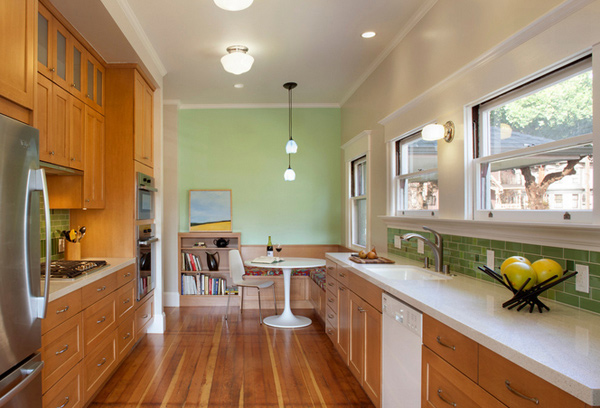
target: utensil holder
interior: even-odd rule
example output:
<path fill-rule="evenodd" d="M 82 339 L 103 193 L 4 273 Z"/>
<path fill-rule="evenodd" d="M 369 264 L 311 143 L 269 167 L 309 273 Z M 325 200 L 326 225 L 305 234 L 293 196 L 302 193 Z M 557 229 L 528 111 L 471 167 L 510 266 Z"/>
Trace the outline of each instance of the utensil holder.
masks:
<path fill-rule="evenodd" d="M 66 242 L 65 255 L 65 259 L 68 260 L 80 260 L 81 258 L 81 246 L 80 242 L 73 243 L 68 241 Z"/>

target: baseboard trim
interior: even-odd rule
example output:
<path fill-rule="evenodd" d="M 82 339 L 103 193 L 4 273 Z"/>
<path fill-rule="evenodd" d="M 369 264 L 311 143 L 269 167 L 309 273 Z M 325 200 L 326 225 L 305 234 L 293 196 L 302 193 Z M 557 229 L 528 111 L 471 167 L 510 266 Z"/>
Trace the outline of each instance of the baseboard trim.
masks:
<path fill-rule="evenodd" d="M 153 322 L 149 325 L 147 329 L 147 333 L 161 334 L 165 332 L 166 328 L 166 316 L 164 312 L 160 313 L 153 316 Z"/>

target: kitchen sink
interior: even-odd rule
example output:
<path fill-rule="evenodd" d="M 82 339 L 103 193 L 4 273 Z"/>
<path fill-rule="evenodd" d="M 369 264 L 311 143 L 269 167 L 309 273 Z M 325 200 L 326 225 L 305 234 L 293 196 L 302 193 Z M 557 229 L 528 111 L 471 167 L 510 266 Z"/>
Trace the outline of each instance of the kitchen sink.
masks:
<path fill-rule="evenodd" d="M 364 265 L 363 268 L 372 273 L 391 280 L 442 280 L 451 279 L 451 277 L 442 275 L 441 273 L 434 272 L 420 267 L 405 265 Z"/>

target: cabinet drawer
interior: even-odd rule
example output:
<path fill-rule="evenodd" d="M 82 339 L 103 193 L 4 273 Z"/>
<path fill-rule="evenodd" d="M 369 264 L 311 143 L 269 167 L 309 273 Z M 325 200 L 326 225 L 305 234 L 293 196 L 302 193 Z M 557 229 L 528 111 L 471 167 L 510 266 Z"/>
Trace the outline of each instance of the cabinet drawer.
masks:
<path fill-rule="evenodd" d="M 120 287 L 134 279 L 136 271 L 136 264 L 134 263 L 116 272 L 117 280 L 117 287 L 121 288 Z"/>
<path fill-rule="evenodd" d="M 104 336 L 102 340 L 93 351 L 86 355 L 83 361 L 84 396 L 87 401 L 94 394 L 104 382 L 111 374 L 117 360 L 117 337 L 116 339 L 117 331 L 115 330 L 108 335 Z"/>
<path fill-rule="evenodd" d="M 103 298 L 112 292 L 117 288 L 117 277 L 114 273 L 83 287 L 82 290 L 82 308 L 87 308 L 88 307 L 97 301 Z"/>
<path fill-rule="evenodd" d="M 326 290 L 328 293 L 330 292 L 335 296 L 337 297 L 337 292 L 338 284 L 337 280 L 336 280 L 328 275 L 327 277 L 326 286 Z"/>
<path fill-rule="evenodd" d="M 334 261 L 326 260 L 326 268 L 327 278 L 329 279 L 330 277 L 337 280 L 337 265 Z"/>
<path fill-rule="evenodd" d="M 330 291 L 326 291 L 326 303 L 327 307 L 331 308 L 332 311 L 337 314 L 338 308 L 338 300 L 337 296 L 334 296 Z"/>
<path fill-rule="evenodd" d="M 129 315 L 133 313 L 135 302 L 135 281 L 130 281 L 129 283 L 117 290 L 117 323 L 119 323 L 126 319 Z"/>
<path fill-rule="evenodd" d="M 116 328 L 116 292 L 113 293 L 97 302 L 83 311 L 84 329 L 84 342 L 86 354 L 100 343 L 105 336 Z"/>
<path fill-rule="evenodd" d="M 119 326 L 117 330 L 118 361 L 120 361 L 127 355 L 131 348 L 134 344 L 135 335 L 134 328 L 134 315 L 132 314 L 123 322 Z"/>
<path fill-rule="evenodd" d="M 505 406 L 467 377 L 426 347 L 423 345 L 422 385 L 421 389 L 422 399 L 422 406 L 441 408 L 445 408 L 451 406 L 469 408 L 485 407 L 486 408 L 503 408 Z"/>
<path fill-rule="evenodd" d="M 81 290 L 77 290 L 49 303 L 48 310 L 46 318 L 42 320 L 42 333 L 44 333 L 64 322 L 79 313 L 82 307 Z"/>
<path fill-rule="evenodd" d="M 335 326 L 331 323 L 330 319 L 326 319 L 325 328 L 326 333 L 334 345 L 337 343 L 337 330 Z"/>
<path fill-rule="evenodd" d="M 145 330 L 146 326 L 152 318 L 153 304 L 153 294 L 143 302 L 135 312 L 135 316 L 134 327 L 136 334 L 135 340 L 137 341 L 139 339 L 145 334 Z"/>
<path fill-rule="evenodd" d="M 328 306 L 326 309 L 326 319 L 331 320 L 332 323 L 334 327 L 337 327 L 337 314 L 332 308 Z"/>
<path fill-rule="evenodd" d="M 345 286 L 349 286 L 349 277 L 351 273 L 351 272 L 343 268 L 338 266 L 337 269 L 337 279 L 340 284 Z"/>
<path fill-rule="evenodd" d="M 432 350 L 472 380 L 477 382 L 478 366 L 478 344 L 474 341 L 459 333 L 455 330 L 447 326 L 427 315 L 423 315 L 423 343 Z"/>
<path fill-rule="evenodd" d="M 72 369 L 49 390 L 43 395 L 43 408 L 58 408 L 62 406 L 65 408 L 76 408 L 83 407 L 84 403 L 82 384 L 83 386 L 82 369 L 82 364 L 79 363 Z"/>
<path fill-rule="evenodd" d="M 42 389 L 44 393 L 83 358 L 83 326 L 81 314 L 77 314 L 65 322 L 48 332 L 42 336 L 42 358 L 44 361 L 44 366 L 42 372 Z"/>
<path fill-rule="evenodd" d="M 562 408 L 567 407 L 572 408 L 585 407 L 584 403 L 553 385 L 484 347 L 480 345 L 479 362 L 479 384 L 485 389 L 509 407 L 533 406 Z M 526 398 L 539 400 L 538 404 Z"/>
<path fill-rule="evenodd" d="M 355 293 L 373 307 L 379 312 L 382 313 L 382 296 L 383 292 L 381 288 L 366 280 L 354 273 L 349 273 L 349 289 Z"/>

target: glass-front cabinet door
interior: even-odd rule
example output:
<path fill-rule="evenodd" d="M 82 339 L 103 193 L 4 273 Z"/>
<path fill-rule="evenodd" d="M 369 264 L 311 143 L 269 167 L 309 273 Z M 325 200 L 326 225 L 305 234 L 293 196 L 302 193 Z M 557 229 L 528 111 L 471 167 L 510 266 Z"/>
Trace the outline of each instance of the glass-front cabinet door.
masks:
<path fill-rule="evenodd" d="M 82 100 L 84 99 L 84 85 L 86 78 L 86 68 L 84 64 L 86 59 L 85 54 L 85 50 L 81 44 L 73 37 L 71 37 L 70 42 L 69 49 L 72 55 L 71 60 L 70 70 L 72 74 L 69 89 L 70 93 Z"/>
<path fill-rule="evenodd" d="M 104 93 L 105 71 L 104 67 L 92 56 L 87 52 L 86 57 L 85 71 L 86 75 L 86 89 L 85 93 L 86 103 L 91 106 L 100 113 L 104 114 Z"/>
<path fill-rule="evenodd" d="M 53 18 L 46 8 L 40 4 L 38 11 L 38 72 L 51 80 L 53 75 L 52 70 L 53 66 L 52 57 L 54 53 L 54 43 L 51 39 L 52 22 Z"/>
<path fill-rule="evenodd" d="M 40 4 L 38 11 L 38 72 L 51 80 L 67 91 L 70 87 L 72 72 L 70 68 L 71 64 L 72 53 L 69 47 L 71 35 L 64 26 L 53 17 L 47 9 Z"/>

